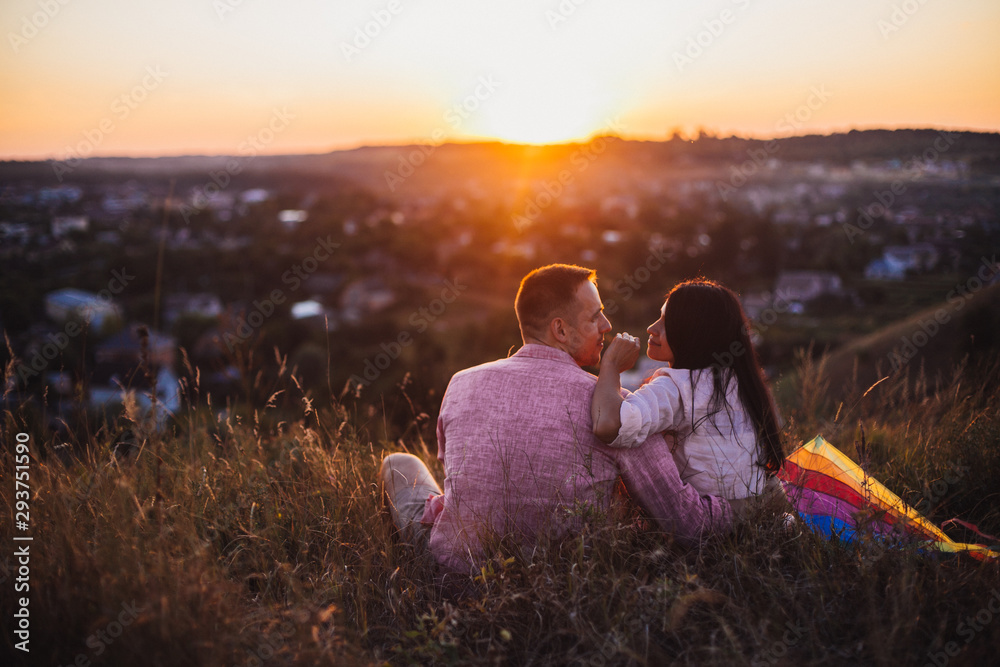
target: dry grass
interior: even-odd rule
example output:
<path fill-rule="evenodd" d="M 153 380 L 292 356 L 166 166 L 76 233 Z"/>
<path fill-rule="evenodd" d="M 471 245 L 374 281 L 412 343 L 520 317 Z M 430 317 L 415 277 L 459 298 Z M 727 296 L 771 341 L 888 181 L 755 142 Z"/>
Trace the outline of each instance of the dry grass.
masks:
<path fill-rule="evenodd" d="M 472 595 L 449 600 L 434 586 L 432 565 L 393 534 L 373 481 L 381 455 L 404 446 L 430 459 L 414 428 L 398 442 L 374 441 L 364 424 L 379 423 L 379 415 L 356 415 L 339 402 L 316 409 L 286 374 L 276 384 L 285 393 L 257 411 L 215 413 L 202 404 L 183 415 L 166 435 L 153 434 L 137 420 L 122 424 L 136 441 L 123 448 L 120 428 L 104 426 L 71 452 L 24 410 L 4 414 L 3 483 L 0 494 L 11 507 L 14 434 L 24 431 L 32 436 L 31 664 L 68 665 L 80 654 L 93 664 L 206 665 L 410 663 L 791 665 L 926 664 L 951 641 L 962 650 L 949 664 L 988 664 L 1000 642 L 1000 622 L 986 622 L 967 641 L 962 620 L 983 610 L 1000 584 L 997 565 L 933 557 L 871 544 L 847 547 L 784 528 L 766 515 L 692 551 L 682 551 L 638 521 L 593 524 L 585 533 L 537 550 L 530 559 L 500 545 L 478 578 Z M 843 406 L 827 406 L 807 360 L 801 360 L 799 400 L 785 407 L 790 442 L 821 433 L 852 456 L 863 423 L 868 449 L 862 453 L 871 472 L 909 501 L 929 500 L 923 508 L 937 521 L 957 515 L 994 534 L 1000 529 L 1000 401 L 996 390 L 997 366 L 965 368 L 940 385 L 902 375 L 871 390 L 860 386 Z M 133 600 L 139 616 L 108 644 L 99 638 Z M 952 463 L 967 469 L 941 493 L 936 484 Z M 12 638 L 9 613 L 3 642 Z"/>

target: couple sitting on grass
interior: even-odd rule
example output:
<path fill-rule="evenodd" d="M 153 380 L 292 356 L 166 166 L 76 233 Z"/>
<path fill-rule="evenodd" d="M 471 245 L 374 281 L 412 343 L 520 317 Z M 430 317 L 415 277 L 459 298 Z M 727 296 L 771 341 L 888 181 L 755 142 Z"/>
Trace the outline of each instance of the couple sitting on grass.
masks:
<path fill-rule="evenodd" d="M 445 573 L 475 571 L 482 563 L 486 536 L 510 537 L 529 549 L 542 538 L 556 538 L 580 530 L 587 514 L 608 512 L 622 500 L 618 481 L 623 482 L 629 498 L 677 542 L 693 546 L 708 534 L 726 532 L 751 499 L 777 492 L 780 486 L 774 476 L 783 458 L 774 406 L 749 337 L 748 322 L 736 297 L 729 289 L 709 281 L 684 282 L 671 290 L 656 322 L 649 327 L 648 357 L 668 364 L 633 394 L 622 391 L 618 374 L 632 367 L 639 356 L 639 341 L 625 333 L 614 337 L 602 360 L 605 335 L 613 328 L 604 314 L 594 270 L 558 263 L 534 270 L 523 279 L 514 304 L 524 344 L 514 355 L 459 372 L 452 379 L 442 401 L 437 428 L 438 451 L 445 473 L 443 492 L 421 460 L 405 453 L 387 455 L 380 472 L 393 520 L 408 541 L 427 546 Z M 600 365 L 598 379 L 581 368 Z"/>

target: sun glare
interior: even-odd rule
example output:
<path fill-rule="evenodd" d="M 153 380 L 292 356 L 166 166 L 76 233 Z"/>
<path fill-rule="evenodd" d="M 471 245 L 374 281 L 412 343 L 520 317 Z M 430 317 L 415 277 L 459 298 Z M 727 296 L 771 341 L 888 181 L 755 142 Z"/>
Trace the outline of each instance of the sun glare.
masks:
<path fill-rule="evenodd" d="M 515 143 L 547 144 L 582 139 L 608 128 L 608 114 L 613 105 L 594 83 L 580 80 L 561 80 L 544 77 L 520 79 L 485 105 L 477 122 L 470 129 L 481 135 Z"/>
<path fill-rule="evenodd" d="M 550 46 L 538 44 L 536 49 L 509 50 L 502 62 L 494 62 L 495 77 L 499 82 L 497 89 L 481 106 L 464 130 L 471 134 L 516 143 L 545 144 L 584 139 L 597 133 L 608 131 L 611 119 L 621 112 L 628 96 L 622 85 L 622 73 L 611 58 L 601 61 L 595 54 L 587 52 L 587 45 L 581 37 L 572 42 L 574 59 L 564 58 Z"/>

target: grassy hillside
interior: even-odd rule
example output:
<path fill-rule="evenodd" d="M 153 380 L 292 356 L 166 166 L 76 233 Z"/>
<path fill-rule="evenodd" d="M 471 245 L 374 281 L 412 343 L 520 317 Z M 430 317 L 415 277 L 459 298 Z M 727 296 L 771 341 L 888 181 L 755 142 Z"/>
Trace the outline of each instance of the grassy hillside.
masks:
<path fill-rule="evenodd" d="M 952 664 L 990 664 L 1000 643 L 1000 623 L 984 621 L 992 595 L 1000 596 L 1000 565 L 936 557 L 876 545 L 840 546 L 762 516 L 689 552 L 639 522 L 595 522 L 586 533 L 538 550 L 529 558 L 498 546 L 467 599 L 448 599 L 434 586 L 432 565 L 393 534 L 373 479 L 383 453 L 407 448 L 441 471 L 427 450 L 433 428 L 418 414 L 403 433 L 387 433 L 377 410 L 357 412 L 351 399 L 320 406 L 285 371 L 278 393 L 259 411 L 200 404 L 181 415 L 166 435 L 153 433 L 129 410 L 118 425 L 94 425 L 87 451 L 73 451 L 22 411 L 4 412 L 1 495 L 7 508 L 15 505 L 13 477 L 16 434 L 30 436 L 31 587 L 30 656 L 12 652 L 12 558 L 4 564 L 4 653 L 17 655 L 17 664 L 204 665 L 465 664 L 923 665 L 942 655 Z M 788 446 L 821 432 L 852 457 L 863 420 L 871 472 L 938 522 L 956 515 L 995 535 L 1000 529 L 1000 359 L 982 353 L 937 390 L 902 373 L 863 398 L 864 382 L 848 389 L 857 400 L 828 412 L 817 368 L 804 359 L 796 398 L 783 406 Z M 3 513 L 3 534 L 12 535 L 11 512 Z M 958 527 L 951 535 L 970 542 L 975 536 Z"/>
<path fill-rule="evenodd" d="M 988 350 L 1000 347 L 1000 283 L 972 292 L 961 292 L 955 287 L 937 292 L 938 301 L 914 314 L 868 335 L 857 338 L 819 361 L 822 368 L 821 381 L 828 385 L 831 401 L 847 398 L 853 386 L 869 387 L 882 378 L 895 378 L 907 374 L 915 378 L 921 374 L 929 382 L 947 380 L 957 360 L 970 356 L 978 358 Z M 951 296 L 942 301 L 942 295 Z"/>

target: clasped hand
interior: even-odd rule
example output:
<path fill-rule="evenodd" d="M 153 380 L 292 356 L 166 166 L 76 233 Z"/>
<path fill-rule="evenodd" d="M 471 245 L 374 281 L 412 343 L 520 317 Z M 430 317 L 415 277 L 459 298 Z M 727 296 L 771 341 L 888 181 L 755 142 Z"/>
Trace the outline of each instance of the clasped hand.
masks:
<path fill-rule="evenodd" d="M 627 333 L 618 333 L 611 341 L 601 360 L 602 369 L 606 365 L 610 368 L 615 368 L 619 374 L 630 369 L 635 365 L 641 351 L 639 339 Z"/>

